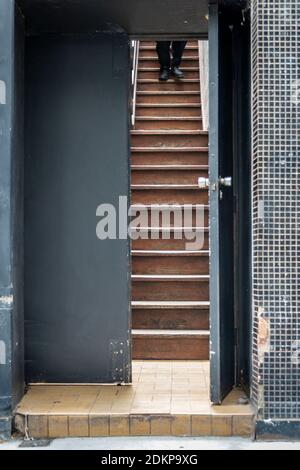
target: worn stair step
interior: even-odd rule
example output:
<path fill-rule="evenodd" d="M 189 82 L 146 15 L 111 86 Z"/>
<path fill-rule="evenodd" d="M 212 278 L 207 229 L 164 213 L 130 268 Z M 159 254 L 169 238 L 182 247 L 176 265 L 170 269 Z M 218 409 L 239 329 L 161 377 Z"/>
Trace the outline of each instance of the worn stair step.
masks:
<path fill-rule="evenodd" d="M 209 310 L 210 306 L 209 301 L 159 301 L 161 302 L 153 301 L 133 301 L 131 304 L 133 311 L 134 309 L 155 310 L 174 310 L 172 309 L 189 310 L 193 309 L 200 310 Z"/>
<path fill-rule="evenodd" d="M 136 256 L 132 255 L 132 274 L 137 275 L 147 274 L 154 275 L 158 274 L 165 275 L 195 275 L 200 274 L 207 275 L 209 271 L 209 256 L 204 257 L 188 256 L 161 256 Z"/>
<path fill-rule="evenodd" d="M 132 256 L 137 257 L 166 257 L 164 256 L 173 257 L 181 257 L 179 256 L 186 257 L 186 256 L 193 257 L 209 257 L 210 253 L 209 250 L 197 250 L 193 251 L 179 250 L 132 250 L 131 252 Z"/>
<path fill-rule="evenodd" d="M 150 56 L 148 55 L 153 56 L 157 53 L 156 48 L 156 44 L 150 45 L 148 45 L 140 44 L 139 49 L 140 56 L 145 57 Z M 197 55 L 199 50 L 199 46 L 195 44 L 196 45 L 186 45 L 183 55 L 186 57 Z"/>
<path fill-rule="evenodd" d="M 159 67 L 147 67 L 149 68 L 140 67 L 138 71 L 138 79 L 154 79 L 158 80 L 160 69 Z M 199 68 L 197 67 L 181 67 L 182 72 L 183 71 L 184 75 L 184 79 L 199 79 L 200 74 L 199 73 Z"/>
<path fill-rule="evenodd" d="M 202 134 L 198 131 L 191 131 L 184 133 L 184 131 L 175 131 L 178 133 L 171 133 L 171 130 L 166 130 L 159 133 L 154 133 L 154 131 L 134 131 L 137 132 L 142 132 L 139 134 L 131 134 L 131 143 L 132 147 L 156 147 L 160 148 L 165 147 L 175 147 L 179 148 L 194 147 L 204 147 L 208 145 L 208 138 L 206 134 Z"/>
<path fill-rule="evenodd" d="M 167 300 L 196 301 L 209 301 L 209 276 L 203 275 L 202 276 L 196 275 L 192 276 L 174 275 L 132 275 L 132 301 L 144 300 L 161 301 Z"/>
<path fill-rule="evenodd" d="M 201 106 L 200 102 L 196 103 L 173 103 L 137 103 L 136 108 L 136 117 L 146 116 L 149 117 L 153 116 L 166 117 L 192 117 L 201 118 Z"/>
<path fill-rule="evenodd" d="M 130 213 L 132 219 L 141 215 L 142 215 L 149 227 L 155 224 L 160 227 L 167 226 L 181 226 L 185 224 L 187 219 L 191 217 L 191 226 L 200 226 L 209 227 L 209 213 L 208 206 L 204 205 L 199 205 L 195 206 L 186 204 L 183 206 L 163 206 L 161 203 L 159 206 L 151 205 L 132 205 Z"/>
<path fill-rule="evenodd" d="M 165 165 L 198 165 L 196 164 L 204 165 L 208 165 L 208 150 L 209 149 L 205 148 L 201 151 L 190 151 L 190 148 L 188 152 L 183 151 L 177 152 L 171 151 L 165 152 L 164 150 L 160 152 L 157 148 L 152 152 L 146 152 L 142 150 L 140 151 L 135 151 L 131 153 L 131 161 L 133 165 L 145 164 L 154 165 L 162 164 Z"/>
<path fill-rule="evenodd" d="M 157 55 L 153 55 L 152 57 L 143 58 L 142 56 L 139 60 L 139 68 L 142 67 L 140 68 L 155 67 L 153 66 L 159 67 L 159 63 Z M 187 67 L 199 67 L 199 57 L 198 55 L 194 55 L 191 57 L 187 57 L 189 58 L 183 57 L 182 59 L 181 66 L 182 68 Z"/>
<path fill-rule="evenodd" d="M 165 152 L 172 153 L 178 153 L 187 152 L 208 153 L 208 148 L 207 146 L 195 147 L 172 147 L 174 146 L 160 148 L 158 147 L 138 147 L 132 146 L 131 148 L 131 152 L 134 153 L 140 152 L 153 153 L 157 152 L 162 153 L 167 153 Z"/>
<path fill-rule="evenodd" d="M 195 274 L 191 275 L 180 275 L 176 274 L 172 275 L 166 274 L 168 275 L 153 274 L 155 275 L 142 274 L 134 275 L 134 273 L 131 277 L 133 281 L 138 282 L 163 282 L 167 283 L 178 282 L 182 282 L 186 283 L 199 281 L 200 282 L 205 282 L 209 281 L 209 275 L 206 274 L 204 275 Z"/>
<path fill-rule="evenodd" d="M 132 305 L 132 328 L 135 329 L 186 329 L 205 330 L 209 329 L 209 306 L 205 307 L 192 307 L 176 305 L 177 304 L 184 304 L 184 302 L 170 302 L 175 306 L 161 307 L 156 307 L 155 304 L 159 305 L 164 304 L 170 304 L 167 302 L 134 302 L 132 303 L 141 305 Z M 186 302 L 186 304 L 193 304 L 193 302 Z M 207 302 L 203 302 L 203 304 L 210 304 Z M 154 307 L 150 306 L 154 303 Z"/>
<path fill-rule="evenodd" d="M 157 170 L 164 171 L 189 171 L 193 170 L 198 171 L 208 171 L 209 168 L 208 165 L 202 165 L 194 164 L 196 165 L 190 164 L 186 165 L 182 164 L 182 165 L 163 164 L 159 165 L 143 164 L 136 164 L 131 166 L 132 171 L 159 171 Z"/>
<path fill-rule="evenodd" d="M 140 48 L 139 53 L 139 61 L 148 59 L 153 60 L 157 60 L 158 56 L 157 55 L 156 48 Z M 186 48 L 182 56 L 182 60 L 183 60 L 193 59 L 191 60 L 197 59 L 199 62 L 199 53 L 198 48 L 194 47 L 192 48 Z"/>
<path fill-rule="evenodd" d="M 209 249 L 209 232 L 204 232 L 204 240 L 203 245 L 199 246 L 202 242 L 202 240 L 189 240 L 184 233 L 181 239 L 176 239 L 172 233 L 169 239 L 164 239 L 161 234 L 159 239 L 149 238 L 145 239 L 139 238 L 135 240 L 132 240 L 132 249 L 135 250 L 180 250 L 184 251 L 207 250 Z"/>
<path fill-rule="evenodd" d="M 184 130 L 195 130 L 202 129 L 202 117 L 191 117 L 187 116 L 179 117 L 150 116 L 137 116 L 135 122 L 135 130 L 153 130 L 157 129 Z"/>
<path fill-rule="evenodd" d="M 204 226 L 193 227 L 191 226 L 180 227 L 176 226 L 152 226 L 143 226 L 135 228 L 136 227 L 131 227 L 131 233 L 134 234 L 139 233 L 144 235 L 144 237 L 149 236 L 146 238 L 159 239 L 161 236 L 168 239 L 167 235 L 169 234 L 174 237 L 178 239 L 183 238 L 186 234 L 187 238 L 189 235 L 192 239 L 193 234 L 198 234 L 200 240 L 200 235 L 204 236 L 205 233 L 209 231 L 209 228 Z"/>
<path fill-rule="evenodd" d="M 143 40 L 141 41 L 140 42 L 140 48 L 141 46 L 148 47 L 156 47 L 156 41 Z M 192 39 L 187 42 L 187 46 L 197 46 L 198 48 L 198 40 L 196 40 Z"/>
<path fill-rule="evenodd" d="M 199 100 L 200 95 L 199 91 L 138 91 L 137 93 L 136 100 L 137 104 L 151 104 L 151 105 L 159 103 L 160 105 L 165 104 L 173 105 L 178 104 L 192 104 L 199 105 L 200 101 Z"/>
<path fill-rule="evenodd" d="M 200 190 L 198 186 L 199 185 L 195 183 L 185 184 L 170 183 L 162 184 L 149 183 L 147 184 L 131 184 L 132 191 L 133 190 L 178 190 L 176 191 L 185 190 Z"/>
<path fill-rule="evenodd" d="M 164 360 L 174 360 L 178 359 L 185 360 L 208 360 L 209 350 L 209 332 L 205 330 L 132 330 L 133 352 L 132 350 L 133 359 Z"/>
<path fill-rule="evenodd" d="M 132 185 L 146 185 L 155 183 L 156 184 L 166 184 L 170 185 L 175 184 L 189 184 L 198 185 L 198 177 L 208 177 L 208 169 L 188 170 L 169 170 L 165 169 L 155 170 L 138 170 L 132 169 L 131 178 Z"/>
<path fill-rule="evenodd" d="M 131 203 L 134 204 L 200 204 L 208 205 L 208 190 L 201 190 L 193 186 L 190 190 L 190 188 L 181 188 L 179 192 L 177 185 L 175 188 L 168 185 L 153 188 L 149 188 L 149 184 L 147 189 L 144 187 L 139 186 L 136 188 L 133 187 L 131 191 Z"/>
<path fill-rule="evenodd" d="M 138 90 L 141 91 L 197 91 L 200 95 L 200 80 L 183 79 L 179 81 L 178 80 L 170 79 L 166 82 L 159 81 L 158 78 L 154 79 L 138 79 Z"/>

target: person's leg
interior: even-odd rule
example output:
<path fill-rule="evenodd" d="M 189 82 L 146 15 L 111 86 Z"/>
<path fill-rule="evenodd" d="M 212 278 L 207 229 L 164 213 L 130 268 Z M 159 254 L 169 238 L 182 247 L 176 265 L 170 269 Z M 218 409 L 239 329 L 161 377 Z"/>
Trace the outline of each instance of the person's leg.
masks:
<path fill-rule="evenodd" d="M 172 44 L 173 57 L 172 64 L 174 66 L 179 67 L 181 63 L 183 53 L 187 43 L 186 41 L 173 41 Z"/>
<path fill-rule="evenodd" d="M 169 41 L 158 41 L 157 43 L 156 50 L 157 52 L 160 65 L 160 79 L 163 80 L 167 80 L 169 77 L 169 71 L 171 63 L 170 50 L 170 46 L 171 42 Z"/>
<path fill-rule="evenodd" d="M 179 67 L 181 63 L 183 53 L 187 42 L 185 41 L 173 41 L 172 44 L 172 51 L 173 55 L 172 64 L 172 72 L 176 79 L 177 78 L 181 78 L 183 77 L 183 73 L 179 69 Z"/>

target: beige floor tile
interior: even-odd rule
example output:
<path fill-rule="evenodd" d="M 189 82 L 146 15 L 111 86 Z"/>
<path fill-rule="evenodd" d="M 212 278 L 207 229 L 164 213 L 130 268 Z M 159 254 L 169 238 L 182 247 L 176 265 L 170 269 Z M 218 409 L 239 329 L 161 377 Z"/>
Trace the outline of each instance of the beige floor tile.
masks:
<path fill-rule="evenodd" d="M 89 427 L 90 437 L 96 437 L 109 436 L 109 417 L 93 415 L 89 415 Z"/>
<path fill-rule="evenodd" d="M 130 435 L 135 436 L 146 436 L 150 434 L 150 418 L 151 417 L 139 415 L 141 416 L 130 416 Z"/>
<path fill-rule="evenodd" d="M 65 437 L 69 435 L 68 422 L 68 416 L 51 416 L 51 414 L 48 418 L 49 433 L 49 437 L 52 438 L 56 438 Z"/>
<path fill-rule="evenodd" d="M 127 416 L 111 416 L 110 419 L 110 435 L 113 436 L 127 436 L 130 434 L 129 429 L 129 417 Z"/>
<path fill-rule="evenodd" d="M 150 424 L 151 430 L 150 428 L 151 435 L 158 436 L 167 436 L 171 434 L 171 416 L 152 416 L 151 419 L 151 426 Z"/>
<path fill-rule="evenodd" d="M 83 416 L 69 416 L 69 436 L 72 437 L 88 437 L 89 435 L 89 417 L 90 416 L 87 415 Z"/>
<path fill-rule="evenodd" d="M 187 436 L 191 435 L 191 416 L 182 414 L 183 415 L 176 415 L 172 417 L 171 429 L 172 435 L 177 436 Z"/>
<path fill-rule="evenodd" d="M 112 385 L 86 386 L 57 386 L 49 385 L 29 387 L 29 391 L 18 407 L 18 414 L 29 414 L 30 429 L 38 436 L 49 432 L 50 438 L 68 435 L 81 435 L 104 436 L 109 434 L 116 435 L 128 435 L 131 431 L 136 435 L 144 434 L 167 435 L 171 433 L 201 435 L 209 434 L 209 426 L 211 421 L 211 435 L 248 435 L 252 428 L 253 409 L 248 405 L 239 405 L 238 400 L 244 393 L 240 390 L 234 390 L 224 401 L 221 407 L 211 406 L 209 394 L 209 363 L 201 361 L 133 361 L 133 385 L 119 387 Z M 134 414 L 134 419 L 128 420 Z"/>

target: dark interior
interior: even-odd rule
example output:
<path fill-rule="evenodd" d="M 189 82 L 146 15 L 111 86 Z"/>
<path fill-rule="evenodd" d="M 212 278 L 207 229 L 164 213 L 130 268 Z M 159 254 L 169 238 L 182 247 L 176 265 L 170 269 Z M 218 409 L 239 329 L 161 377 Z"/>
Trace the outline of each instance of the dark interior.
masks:
<path fill-rule="evenodd" d="M 122 29 L 132 36 L 141 37 L 149 35 L 154 36 L 187 37 L 188 36 L 203 37 L 207 36 L 208 30 L 208 0 L 138 0 L 88 0 L 18 0 L 19 5 L 26 19 L 27 30 L 31 32 L 47 32 L 74 33 L 95 32 L 114 25 L 115 30 Z"/>

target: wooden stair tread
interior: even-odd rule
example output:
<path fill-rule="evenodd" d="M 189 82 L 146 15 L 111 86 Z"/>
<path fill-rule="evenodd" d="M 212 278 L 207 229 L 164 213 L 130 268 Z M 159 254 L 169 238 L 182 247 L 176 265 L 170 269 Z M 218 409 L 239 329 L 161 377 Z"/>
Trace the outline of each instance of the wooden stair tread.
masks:
<path fill-rule="evenodd" d="M 192 256 L 205 257 L 210 255 L 208 254 L 210 254 L 208 250 L 197 251 L 181 250 L 132 250 L 132 256 L 150 256 L 148 257 L 155 256 L 157 257 L 162 256 L 172 256 L 176 257 L 181 256 Z"/>
<path fill-rule="evenodd" d="M 188 60 L 199 60 L 199 56 L 198 55 L 195 55 L 191 56 L 183 56 L 182 58 L 182 62 Z M 140 57 L 139 60 L 140 60 L 144 61 L 142 60 L 158 61 L 158 56 L 156 55 L 152 55 L 154 56 L 144 57 Z"/>
<path fill-rule="evenodd" d="M 141 50 L 151 50 L 156 51 L 156 45 L 146 46 L 140 45 L 139 48 Z M 198 50 L 198 46 L 196 45 L 186 45 L 185 50 Z"/>
<path fill-rule="evenodd" d="M 204 301 L 132 301 L 131 305 L 133 309 L 156 309 L 160 310 L 177 309 L 175 308 L 182 309 L 209 309 L 210 306 L 210 302 Z"/>
<path fill-rule="evenodd" d="M 171 147 L 167 146 L 159 147 L 152 147 L 146 146 L 148 147 L 131 147 L 131 151 L 134 152 L 208 152 L 208 147 Z"/>
<path fill-rule="evenodd" d="M 143 171 L 160 170 L 180 170 L 184 171 L 191 170 L 207 170 L 209 169 L 208 165 L 150 165 L 144 164 L 146 165 L 132 165 L 131 168 L 133 170 Z"/>
<path fill-rule="evenodd" d="M 200 83 L 200 79 L 181 79 L 180 82 L 177 80 L 173 78 L 170 78 L 167 83 L 172 83 L 180 85 L 178 84 L 182 83 Z M 157 79 L 150 79 L 145 78 L 143 79 L 138 79 L 137 82 L 142 84 L 155 83 L 163 86 L 163 83 Z"/>
<path fill-rule="evenodd" d="M 139 107 L 150 108 L 201 108 L 201 103 L 138 103 L 137 102 L 136 107 L 141 108 Z"/>
<path fill-rule="evenodd" d="M 160 275 L 154 274 L 156 275 L 149 274 L 145 275 L 138 274 L 140 275 L 132 275 L 131 277 L 133 281 L 150 281 L 154 282 L 156 281 L 167 282 L 180 281 L 184 282 L 203 281 L 208 281 L 210 277 L 209 275 L 182 275 L 168 274 Z"/>
<path fill-rule="evenodd" d="M 166 232 L 175 233 L 175 232 L 179 233 L 183 233 L 195 231 L 200 232 L 200 231 L 207 232 L 209 231 L 209 227 L 187 227 L 189 226 L 181 227 L 176 227 L 172 226 L 166 227 L 156 227 L 149 226 L 145 227 L 133 227 L 131 228 L 131 232 L 146 232 L 159 233 Z"/>
<path fill-rule="evenodd" d="M 156 129 L 152 130 L 132 130 L 131 133 L 133 135 L 208 135 L 207 131 L 202 130 L 198 129 L 198 130 L 172 129 Z"/>
<path fill-rule="evenodd" d="M 194 190 L 198 189 L 200 191 L 206 190 L 207 192 L 207 188 L 199 188 L 198 184 L 133 184 L 132 183 L 131 188 L 137 190 L 144 190 L 155 189 L 160 190 L 168 189 L 189 190 Z"/>
<path fill-rule="evenodd" d="M 158 210 L 158 209 L 163 210 L 177 210 L 175 209 L 181 210 L 184 208 L 194 209 L 198 207 L 201 205 L 202 208 L 203 206 L 205 210 L 209 210 L 209 206 L 204 204 L 154 204 L 134 204 L 130 206 L 136 210 L 141 209 L 150 209 L 152 208 Z"/>
<path fill-rule="evenodd" d="M 168 96 L 173 95 L 177 96 L 186 95 L 199 95 L 199 91 L 198 90 L 178 91 L 173 91 L 169 90 L 165 91 L 159 90 L 155 90 L 151 91 L 137 91 L 137 95 L 155 95 Z"/>
<path fill-rule="evenodd" d="M 132 330 L 132 335 L 135 336 L 149 336 L 154 337 L 152 336 L 158 337 L 162 336 L 163 337 L 174 337 L 172 336 L 181 337 L 193 336 L 204 337 L 209 337 L 210 333 L 209 330 L 162 330 L 140 329 L 138 330 Z"/>
<path fill-rule="evenodd" d="M 176 121 L 202 121 L 202 117 L 200 116 L 136 116 L 135 120 L 138 121 Z"/>

